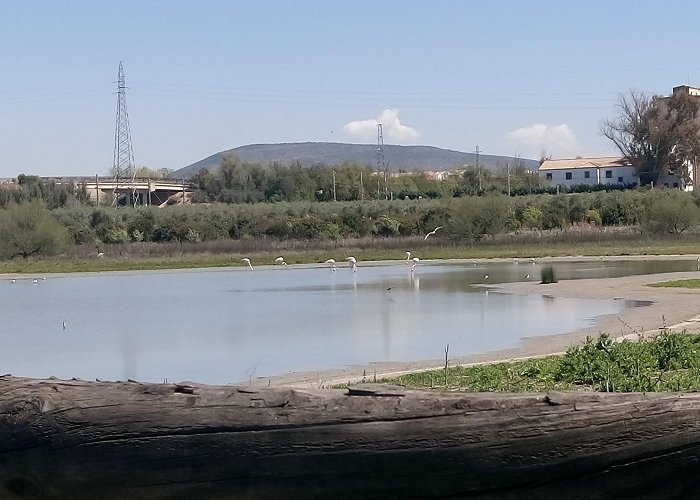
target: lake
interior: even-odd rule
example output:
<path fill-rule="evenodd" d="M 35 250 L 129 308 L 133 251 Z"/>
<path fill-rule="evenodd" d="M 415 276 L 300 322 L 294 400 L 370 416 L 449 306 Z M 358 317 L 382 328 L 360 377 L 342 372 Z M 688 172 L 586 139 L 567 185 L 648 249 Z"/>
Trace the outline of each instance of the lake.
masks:
<path fill-rule="evenodd" d="M 218 269 L 64 275 L 50 275 L 36 283 L 18 276 L 16 283 L 0 282 L 3 347 L 0 353 L 0 372 L 22 376 L 120 380 L 131 379 L 156 382 L 189 380 L 204 383 L 220 384 L 295 371 L 312 371 L 382 361 L 411 361 L 441 358 L 448 343 L 451 357 L 482 353 L 516 346 L 525 337 L 563 333 L 591 325 L 597 316 L 616 313 L 634 305 L 625 301 L 551 298 L 536 295 L 522 296 L 495 293 L 480 285 L 525 280 L 540 282 L 540 263 L 524 262 L 421 262 L 413 273 L 404 263 L 359 265 L 356 273 L 341 263 L 335 272 L 326 267 L 301 266 Z M 696 260 L 602 261 L 555 263 L 559 280 L 698 270 Z"/>

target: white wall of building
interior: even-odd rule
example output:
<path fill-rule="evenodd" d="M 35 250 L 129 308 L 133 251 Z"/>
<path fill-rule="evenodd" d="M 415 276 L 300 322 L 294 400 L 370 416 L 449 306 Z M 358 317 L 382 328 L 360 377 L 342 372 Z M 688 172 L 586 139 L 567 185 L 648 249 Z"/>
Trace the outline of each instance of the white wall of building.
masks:
<path fill-rule="evenodd" d="M 633 166 L 611 166 L 609 167 L 595 167 L 585 168 L 585 167 L 566 169 L 553 169 L 543 170 L 539 172 L 539 176 L 544 185 L 567 187 L 578 185 L 585 185 L 634 184 L 638 183 L 639 179 Z"/>

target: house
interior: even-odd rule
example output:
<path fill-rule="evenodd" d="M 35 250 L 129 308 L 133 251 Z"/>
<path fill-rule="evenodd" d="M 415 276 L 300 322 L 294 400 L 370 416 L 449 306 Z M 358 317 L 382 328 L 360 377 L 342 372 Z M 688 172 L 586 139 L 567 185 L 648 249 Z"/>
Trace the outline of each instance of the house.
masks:
<path fill-rule="evenodd" d="M 539 177 L 542 185 L 565 187 L 584 185 L 624 185 L 639 184 L 639 177 L 637 173 L 638 164 L 634 161 L 623 157 L 615 156 L 613 157 L 579 157 L 571 159 L 556 159 L 544 160 L 539 169 Z M 680 179 L 675 176 L 668 176 L 658 181 L 661 186 L 678 188 L 681 184 Z"/>
<path fill-rule="evenodd" d="M 635 184 L 639 182 L 639 178 L 637 174 L 637 168 L 633 162 L 621 157 L 578 157 L 571 159 L 552 159 L 543 161 L 539 168 L 539 174 L 540 180 L 543 185 L 566 187 L 577 185 L 622 184 Z"/>
<path fill-rule="evenodd" d="M 685 167 L 687 170 L 686 184 L 685 189 L 689 191 L 693 190 L 695 182 L 698 177 L 700 166 L 697 158 L 693 161 L 686 162 Z M 671 95 L 683 94 L 688 95 L 697 102 L 700 97 L 700 88 L 684 85 L 673 87 Z M 700 121 L 700 116 L 696 116 L 695 120 L 696 122 Z M 671 98 L 670 96 L 662 99 L 663 102 Z"/>

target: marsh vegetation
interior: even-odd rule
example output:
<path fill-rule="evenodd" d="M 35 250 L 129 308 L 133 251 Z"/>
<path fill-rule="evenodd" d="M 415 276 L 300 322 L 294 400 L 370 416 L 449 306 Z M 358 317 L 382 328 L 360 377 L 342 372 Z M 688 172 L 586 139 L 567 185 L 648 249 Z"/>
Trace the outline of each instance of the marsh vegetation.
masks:
<path fill-rule="evenodd" d="M 605 333 L 596 338 L 589 337 L 582 345 L 570 348 L 564 355 L 529 359 L 525 361 L 451 367 L 445 369 L 414 373 L 391 379 L 383 379 L 378 382 L 396 384 L 412 388 L 430 388 L 467 391 L 543 392 L 557 390 L 574 390 L 616 392 L 671 391 L 694 391 L 700 389 L 700 336 L 684 333 L 664 332 L 655 337 L 640 336 L 639 340 L 614 341 Z"/>

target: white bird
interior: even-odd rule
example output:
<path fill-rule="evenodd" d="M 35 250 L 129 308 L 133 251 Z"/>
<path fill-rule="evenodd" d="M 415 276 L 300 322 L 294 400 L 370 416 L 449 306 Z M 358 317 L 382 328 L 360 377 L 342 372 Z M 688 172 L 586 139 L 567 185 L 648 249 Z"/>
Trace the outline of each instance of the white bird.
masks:
<path fill-rule="evenodd" d="M 327 260 L 326 259 L 325 263 L 328 264 L 331 271 L 335 271 L 337 266 L 336 267 L 336 263 L 335 259 L 332 258 Z"/>
<path fill-rule="evenodd" d="M 484 281 L 485 280 L 489 278 L 488 274 L 485 274 L 483 277 Z"/>
<path fill-rule="evenodd" d="M 512 259 L 513 261 L 513 263 L 518 264 L 518 259 L 517 257 Z"/>
<path fill-rule="evenodd" d="M 443 228 L 443 226 L 439 226 L 434 229 L 434 230 L 430 232 L 425 235 L 424 240 L 427 240 L 429 236 L 435 235 L 435 234 L 438 230 Z"/>
<path fill-rule="evenodd" d="M 413 264 L 411 268 L 411 271 L 412 273 L 415 269 L 420 260 L 418 257 L 415 257 L 412 259 L 413 263 Z"/>
<path fill-rule="evenodd" d="M 357 268 L 357 264 L 356 266 L 357 261 L 355 257 L 351 256 L 344 259 L 347 261 L 351 264 L 351 268 L 353 272 L 356 272 Z"/>
<path fill-rule="evenodd" d="M 13 284 L 17 281 L 15 279 L 11 279 L 10 282 L 12 284 Z"/>
<path fill-rule="evenodd" d="M 408 265 L 410 261 L 410 258 L 412 253 L 410 251 L 406 251 L 405 253 L 406 255 L 406 259 L 405 264 Z"/>
<path fill-rule="evenodd" d="M 279 265 L 287 266 L 287 264 L 284 260 L 284 258 L 280 256 L 275 259 L 275 263 Z"/>
<path fill-rule="evenodd" d="M 38 279 L 34 279 L 31 281 L 35 284 L 39 283 L 38 282 Z"/>
<path fill-rule="evenodd" d="M 530 277 L 529 273 L 528 275 L 527 273 L 525 276 L 525 279 L 529 279 Z"/>
<path fill-rule="evenodd" d="M 243 263 L 247 264 L 251 271 L 253 270 L 252 263 L 251 265 L 251 260 L 248 258 L 243 258 L 242 257 L 241 262 L 245 262 Z"/>
<path fill-rule="evenodd" d="M 42 277 L 42 281 L 43 279 L 44 281 L 48 279 L 46 277 Z"/>
<path fill-rule="evenodd" d="M 103 253 L 105 252 L 98 252 L 97 255 L 97 257 L 101 259 L 102 258 L 103 258 L 105 254 Z"/>

